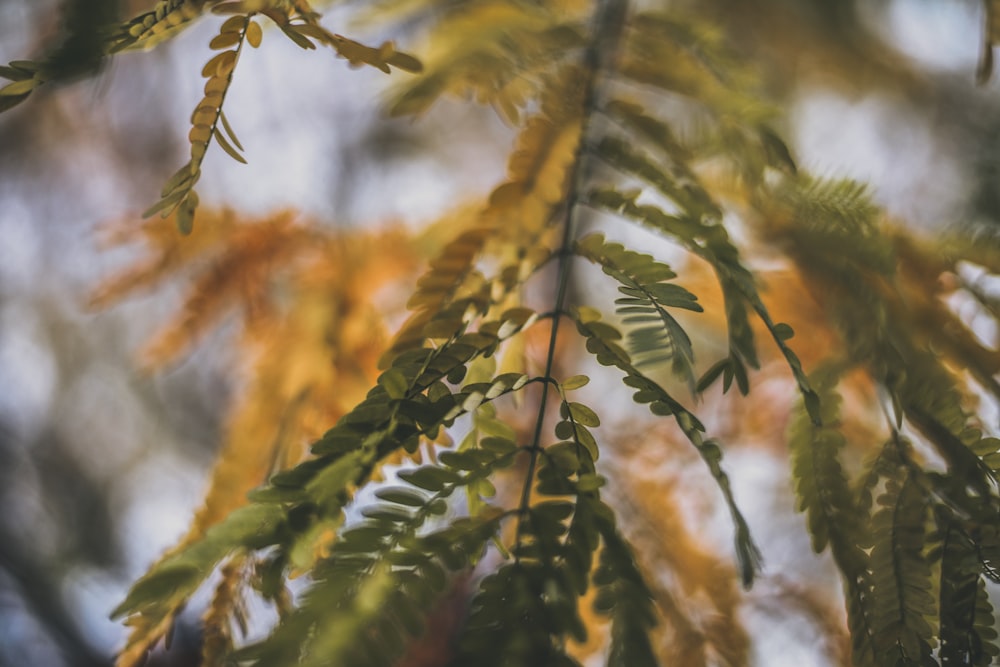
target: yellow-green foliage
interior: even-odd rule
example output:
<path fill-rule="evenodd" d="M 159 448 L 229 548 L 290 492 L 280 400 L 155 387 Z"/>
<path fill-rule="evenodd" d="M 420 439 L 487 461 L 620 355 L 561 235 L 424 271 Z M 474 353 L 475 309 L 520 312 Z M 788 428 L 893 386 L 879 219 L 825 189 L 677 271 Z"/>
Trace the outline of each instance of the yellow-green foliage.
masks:
<path fill-rule="evenodd" d="M 266 345 L 252 397 L 233 427 L 205 506 L 185 540 L 141 577 L 113 613 L 134 629 L 117 664 L 138 665 L 213 571 L 222 575 L 206 615 L 205 664 L 392 666 L 408 652 L 441 601 L 469 580 L 468 609 L 454 642 L 453 665 L 578 666 L 589 637 L 608 621 L 607 665 L 655 665 L 666 655 L 708 656 L 706 650 L 663 650 L 654 626 L 665 619 L 679 644 L 689 640 L 694 624 L 632 546 L 614 507 L 600 463 L 615 437 L 597 429 L 609 416 L 573 397 L 589 377 L 571 373 L 578 347 L 619 374 L 634 402 L 673 424 L 706 467 L 732 519 L 739 580 L 752 587 L 762 559 L 723 464 L 724 447 L 688 405 L 718 384 L 750 394 L 763 357 L 781 358 L 802 399 L 788 434 L 792 479 L 816 552 L 829 550 L 842 576 L 855 665 L 987 664 L 999 651 L 985 580 L 1000 581 L 999 442 L 983 430 L 970 378 L 995 399 L 1000 361 L 945 305 L 962 260 L 1000 269 L 996 248 L 959 237 L 930 243 L 888 225 L 862 185 L 802 174 L 771 124 L 778 114 L 756 93 L 753 72 L 733 54 L 722 31 L 690 10 L 656 11 L 620 0 L 389 1 L 365 10 L 368 21 L 423 24 L 427 45 L 424 63 L 387 42 L 372 48 L 329 30 L 304 0 L 167 1 L 123 24 L 102 26 L 100 56 L 153 47 L 193 22 L 222 15 L 189 131 L 190 161 L 169 178 L 148 214 L 172 219 L 186 239 L 151 225 L 162 259 L 111 284 L 103 300 L 152 282 L 203 252 L 260 287 L 280 279 L 262 267 L 280 258 L 292 307 L 268 309 L 290 352 Z M 356 259 L 383 253 L 414 264 L 402 241 L 342 239 L 275 221 L 238 226 L 198 212 L 197 182 L 212 142 L 241 163 L 243 148 L 222 108 L 244 46 L 260 47 L 269 23 L 304 50 L 327 45 L 350 64 L 407 72 L 390 112 L 429 115 L 440 96 L 455 94 L 491 104 L 518 132 L 505 179 L 477 209 L 452 226 L 409 298 L 410 317 L 378 354 L 350 328 L 365 320 L 381 266 Z M 827 318 L 814 326 L 841 341 L 833 350 L 802 349 L 802 359 L 824 362 L 807 377 L 791 326 L 774 319 L 738 239 L 749 230 L 793 266 Z M 634 224 L 685 250 L 692 260 L 676 270 L 653 256 L 583 229 L 585 216 L 598 213 L 613 231 Z M 60 72 L 45 59 L 1 67 L 0 111 L 15 106 Z M 215 274 L 197 284 L 182 331 L 200 331 L 231 295 L 229 282 Z M 856 379 L 886 397 L 886 423 L 855 429 L 842 398 Z M 248 645 L 240 639 L 251 594 L 275 604 L 280 616 L 270 634 Z M 713 315 L 725 330 L 722 358 L 704 359 L 685 322 Z M 578 290 L 580 258 L 599 266 L 622 295 L 609 305 Z M 290 453 L 286 428 L 328 417 L 305 457 Z M 745 634 L 728 609 L 731 637 L 705 635 L 720 656 L 746 657 Z M 346 360 L 359 355 L 380 373 L 363 394 Z M 708 267 L 718 296 L 700 294 L 694 266 Z M 671 562 L 693 561 L 697 546 L 678 539 Z M 848 448 L 874 452 L 857 480 Z M 996 19 L 991 15 L 981 76 L 988 76 Z M 416 461 L 382 484 L 383 468 L 404 458 Z M 160 352 L 167 358 L 191 343 L 176 336 Z M 292 600 L 289 580 L 306 573 L 309 584 Z M 247 455 L 262 430 L 274 449 Z M 457 447 L 447 437 L 457 424 L 470 428 Z M 327 368 L 340 384 L 327 386 L 316 369 Z M 274 425 L 248 419 L 248 414 L 266 414 Z M 269 401 L 282 407 L 273 414 L 259 408 Z M 714 588 L 716 605 L 731 593 Z"/>

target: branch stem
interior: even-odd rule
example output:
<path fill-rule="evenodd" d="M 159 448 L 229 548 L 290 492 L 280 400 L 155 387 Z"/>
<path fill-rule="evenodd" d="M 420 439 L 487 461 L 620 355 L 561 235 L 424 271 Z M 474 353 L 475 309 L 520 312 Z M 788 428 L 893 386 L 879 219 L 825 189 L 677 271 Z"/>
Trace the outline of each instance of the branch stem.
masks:
<path fill-rule="evenodd" d="M 599 102 L 599 79 L 602 72 L 612 67 L 620 35 L 624 27 L 628 7 L 627 0 L 600 0 L 592 18 L 591 40 L 583 55 L 583 72 L 586 80 L 581 109 L 581 130 L 569 177 L 569 184 L 562 215 L 562 238 L 556 254 L 558 259 L 556 288 L 552 313 L 565 314 L 568 297 L 574 252 L 572 247 L 577 233 L 577 205 L 580 201 L 580 193 L 587 179 L 586 160 L 586 138 Z M 556 316 L 552 320 L 547 350 L 540 401 L 529 453 L 529 459 L 521 494 L 515 540 L 515 560 L 519 562 L 524 533 L 524 520 L 530 517 L 531 493 L 538 463 L 539 453 L 543 451 L 542 434 L 547 412 L 549 391 L 555 381 L 552 375 L 556 361 L 559 328 L 562 317 Z"/>

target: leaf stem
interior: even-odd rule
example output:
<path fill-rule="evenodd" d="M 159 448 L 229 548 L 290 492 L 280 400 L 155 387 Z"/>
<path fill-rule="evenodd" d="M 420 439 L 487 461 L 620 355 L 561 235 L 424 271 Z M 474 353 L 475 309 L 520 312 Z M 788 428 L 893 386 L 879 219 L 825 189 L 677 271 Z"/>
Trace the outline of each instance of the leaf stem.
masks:
<path fill-rule="evenodd" d="M 580 137 L 572 164 L 562 223 L 562 240 L 555 254 L 558 262 L 556 291 L 552 313 L 565 315 L 574 253 L 572 247 L 576 234 L 576 210 L 585 178 L 586 138 L 592 117 L 597 111 L 599 74 L 611 64 L 616 51 L 619 37 L 623 29 L 628 5 L 626 0 L 601 0 L 592 18 L 591 40 L 583 55 L 583 70 L 586 80 L 582 105 Z M 515 538 L 515 562 L 519 562 L 524 533 L 524 519 L 530 516 L 531 493 L 540 453 L 543 449 L 541 439 L 547 409 L 549 390 L 554 383 L 552 377 L 557 350 L 559 328 L 562 317 L 554 316 L 552 320 L 543 376 L 546 380 L 542 387 L 540 401 L 529 453 L 529 459 L 521 494 Z"/>

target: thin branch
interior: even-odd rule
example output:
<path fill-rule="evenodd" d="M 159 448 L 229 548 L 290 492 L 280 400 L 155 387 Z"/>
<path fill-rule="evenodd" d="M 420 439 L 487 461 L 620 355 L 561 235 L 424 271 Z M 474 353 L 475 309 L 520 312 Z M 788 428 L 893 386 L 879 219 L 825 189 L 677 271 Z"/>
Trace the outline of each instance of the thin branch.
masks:
<path fill-rule="evenodd" d="M 598 110 L 598 80 L 601 73 L 612 66 L 628 8 L 627 0 L 601 0 L 592 19 L 592 38 L 583 56 L 583 69 L 587 80 L 583 99 L 581 133 L 572 164 L 564 212 L 562 241 L 555 255 L 559 258 L 555 299 L 551 312 L 565 313 L 573 259 L 572 245 L 576 235 L 576 210 L 586 175 L 586 138 L 592 117 Z M 553 382 L 544 382 L 531 445 L 529 449 L 529 460 L 521 495 L 515 539 L 515 558 L 519 560 L 523 534 L 523 523 L 530 507 L 531 493 L 541 445 L 541 437 L 547 409 L 549 389 Z M 559 327 L 562 317 L 553 317 L 551 326 L 543 377 L 551 380 L 556 358 Z"/>

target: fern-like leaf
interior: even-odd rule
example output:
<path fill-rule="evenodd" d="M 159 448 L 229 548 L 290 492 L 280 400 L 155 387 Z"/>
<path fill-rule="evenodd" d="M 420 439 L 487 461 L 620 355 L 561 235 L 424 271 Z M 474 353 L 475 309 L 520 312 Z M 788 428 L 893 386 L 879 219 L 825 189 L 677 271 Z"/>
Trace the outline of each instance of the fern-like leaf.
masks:
<path fill-rule="evenodd" d="M 868 557 L 862 547 L 868 540 L 863 520 L 867 518 L 856 504 L 839 459 L 846 440 L 839 429 L 841 398 L 836 391 L 838 375 L 833 366 L 813 374 L 810 380 L 820 399 L 821 424 L 817 425 L 804 407 L 796 413 L 790 426 L 789 441 L 796 492 L 799 499 L 798 510 L 807 512 L 808 526 L 814 551 L 820 553 L 829 546 L 834 559 L 843 576 L 849 626 L 853 640 L 854 662 L 859 665 L 872 665 L 874 658 L 872 645 L 870 576 L 868 570 Z"/>
<path fill-rule="evenodd" d="M 939 655 L 942 666 L 960 665 L 981 666 L 989 665 L 1000 652 L 996 644 L 997 632 L 994 626 L 993 611 L 980 573 L 980 564 L 975 547 L 954 522 L 949 522 L 943 530 L 940 551 L 941 558 L 940 609 L 940 648 Z"/>
<path fill-rule="evenodd" d="M 668 308 L 677 308 L 701 313 L 702 308 L 694 295 L 678 285 L 666 282 L 677 276 L 668 266 L 655 261 L 651 256 L 627 250 L 619 244 L 606 243 L 603 236 L 594 234 L 580 239 L 576 245 L 577 252 L 602 267 L 603 271 L 621 283 L 619 291 L 626 296 L 616 299 L 618 313 L 625 316 L 623 322 L 641 326 L 629 330 L 630 351 L 639 366 L 670 360 L 673 372 L 694 390 L 694 376 L 693 372 L 694 354 L 690 339 L 679 322 L 669 313 Z"/>
<path fill-rule="evenodd" d="M 364 509 L 365 520 L 346 529 L 332 548 L 332 553 L 313 568 L 313 582 L 295 611 L 266 639 L 236 652 L 236 659 L 258 665 L 282 664 L 302 655 L 300 663 L 311 667 L 332 664 L 390 667 L 402 651 L 408 640 L 421 632 L 422 620 L 446 585 L 446 569 L 459 570 L 476 560 L 487 542 L 496 532 L 503 513 L 487 507 L 476 517 L 456 521 L 445 529 L 418 536 L 418 530 L 428 521 L 447 512 L 446 498 L 472 478 L 447 468 L 422 467 L 400 477 L 408 486 L 384 488 L 378 495 L 380 501 Z M 510 464 L 513 450 L 481 463 L 487 467 Z M 332 632 L 321 630 L 325 628 L 337 628 Z"/>
<path fill-rule="evenodd" d="M 896 467 L 896 475 L 885 480 L 885 491 L 877 500 L 879 508 L 873 516 L 873 532 L 875 539 L 871 554 L 873 647 L 879 664 L 897 664 L 925 666 L 937 664 L 932 655 L 935 632 L 928 619 L 936 616 L 937 606 L 931 591 L 931 571 L 923 553 L 928 506 L 926 497 L 912 473 L 901 465 Z"/>
<path fill-rule="evenodd" d="M 600 320 L 600 313 L 588 307 L 581 307 L 574 312 L 574 319 L 578 330 L 586 339 L 587 350 L 603 365 L 616 367 L 625 374 L 622 382 L 636 390 L 632 400 L 641 404 L 648 404 L 651 412 L 658 416 L 672 416 L 687 438 L 697 450 L 708 467 L 722 494 L 735 525 L 735 547 L 743 584 L 749 588 L 759 570 L 761 555 L 751 536 L 748 524 L 737 506 L 728 477 L 721 465 L 722 450 L 714 440 L 706 440 L 703 436 L 705 429 L 701 422 L 658 384 L 647 377 L 633 365 L 628 354 L 617 342 L 623 337 L 614 327 Z"/>
<path fill-rule="evenodd" d="M 600 564 L 594 575 L 594 582 L 598 591 L 594 604 L 596 612 L 612 617 L 611 642 L 607 664 L 610 667 L 617 665 L 655 666 L 659 664 L 650 641 L 649 632 L 657 622 L 652 595 L 645 583 L 628 545 L 614 529 L 613 525 L 600 522 L 603 545 L 600 554 Z"/>
<path fill-rule="evenodd" d="M 613 189 L 598 188 L 590 192 L 588 203 L 634 220 L 656 232 L 677 241 L 694 254 L 706 260 L 713 266 L 723 292 L 730 345 L 730 355 L 707 371 L 697 384 L 697 391 L 703 391 L 721 375 L 726 375 L 725 389 L 735 377 L 739 390 L 745 394 L 750 390 L 746 367 L 759 368 L 753 332 L 749 322 L 748 308 L 757 314 L 769 331 L 792 372 L 812 419 L 818 420 L 819 404 L 797 357 L 786 342 L 794 333 L 789 326 L 773 321 L 757 290 L 753 276 L 740 260 L 740 254 L 723 226 L 715 224 L 706 224 L 688 216 L 667 214 L 657 206 L 637 203 L 637 195 L 625 194 Z"/>
<path fill-rule="evenodd" d="M 391 112 L 398 115 L 422 113 L 444 94 L 474 95 L 477 100 L 492 104 L 504 119 L 513 124 L 519 122 L 521 110 L 538 92 L 538 77 L 551 72 L 553 65 L 563 62 L 584 44 L 580 23 L 540 5 L 515 4 L 493 0 L 488 2 L 455 3 L 438 22 L 431 40 L 431 51 L 425 59 L 425 71 L 421 77 L 403 89 L 391 106 Z"/>
<path fill-rule="evenodd" d="M 112 53 L 136 49 L 149 49 L 174 36 L 180 31 L 187 27 L 204 13 L 207 6 L 214 2 L 203 0 L 161 0 L 150 10 L 141 14 L 121 25 L 112 33 L 108 49 Z"/>
<path fill-rule="evenodd" d="M 219 33 L 210 44 L 210 48 L 222 50 L 205 64 L 201 74 L 207 79 L 204 88 L 205 95 L 196 107 L 191 118 L 192 127 L 189 133 L 191 148 L 191 159 L 173 175 L 163 187 L 160 201 L 145 211 L 144 218 L 159 213 L 165 217 L 176 210 L 178 228 L 184 235 L 191 232 L 194 216 L 199 200 L 194 188 L 201 174 L 201 168 L 208 146 L 213 139 L 232 157 L 238 161 L 246 162 L 237 148 L 240 144 L 224 116 L 222 108 L 248 32 L 255 32 L 249 26 L 255 25 L 250 15 L 230 17 L 222 25 Z"/>

